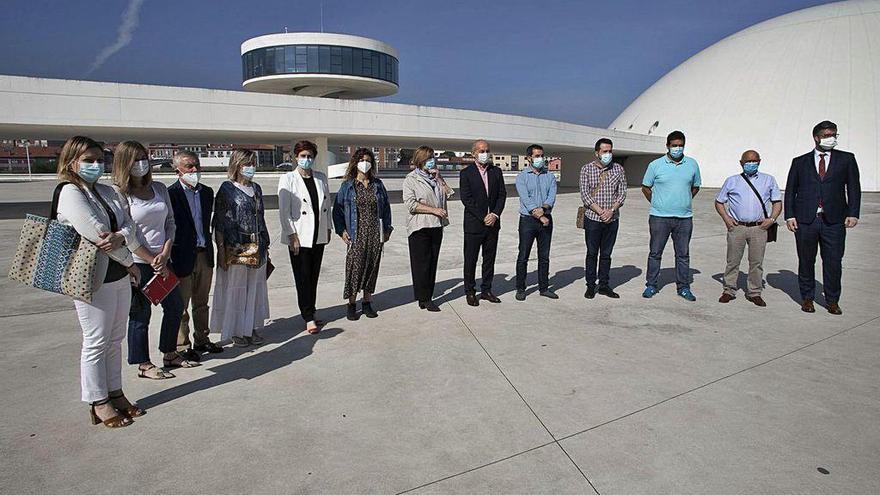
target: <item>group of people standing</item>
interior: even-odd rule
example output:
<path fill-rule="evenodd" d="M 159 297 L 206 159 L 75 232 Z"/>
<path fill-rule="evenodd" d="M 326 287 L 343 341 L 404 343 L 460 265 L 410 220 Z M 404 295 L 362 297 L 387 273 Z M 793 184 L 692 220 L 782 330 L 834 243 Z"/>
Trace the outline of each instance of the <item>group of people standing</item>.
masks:
<path fill-rule="evenodd" d="M 128 338 L 128 364 L 137 366 L 138 377 L 159 380 L 175 377 L 168 369 L 197 367 L 204 353 L 222 353 L 224 348 L 209 339 L 211 330 L 238 348 L 264 343 L 259 331 L 270 317 L 267 280 L 273 271 L 262 189 L 256 182 L 256 154 L 241 148 L 231 153 L 226 179 L 216 192 L 202 182 L 199 156 L 187 151 L 178 152 L 172 161 L 179 179 L 169 187 L 153 180 L 146 147 L 136 141 L 121 142 L 114 151 L 111 186 L 98 183 L 105 170 L 103 146 L 84 136 L 68 139 L 59 156 L 58 177 L 63 183 L 58 202 L 58 221 L 70 226 L 100 249 L 90 303 L 75 301 L 83 336 L 81 359 L 82 400 L 89 403 L 92 422 L 114 428 L 127 426 L 146 412 L 129 401 L 122 392 L 122 339 Z M 323 323 L 317 316 L 316 295 L 324 251 L 334 231 L 346 245 L 344 296 L 349 320 L 378 317 L 373 301 L 384 246 L 393 233 L 388 192 L 376 173 L 376 156 L 366 147 L 354 151 L 336 196 L 332 201 L 327 176 L 312 168 L 319 151 L 313 142 L 299 141 L 292 150 L 298 167 L 281 178 L 278 189 L 281 242 L 287 245 L 301 314 L 308 334 L 319 333 Z M 845 230 L 858 224 L 860 193 L 858 167 L 852 154 L 836 149 L 837 126 L 827 120 L 814 127 L 815 150 L 793 160 L 785 194 L 786 225 L 796 238 L 803 312 L 815 312 L 815 257 L 821 249 L 827 311 L 841 315 L 839 300 Z M 649 164 L 640 188 L 651 205 L 649 219 L 650 242 L 643 298 L 656 296 L 663 250 L 671 236 L 674 250 L 677 294 L 688 301 L 697 300 L 691 289 L 689 246 L 693 231 L 692 199 L 702 187 L 698 163 L 684 154 L 685 135 L 676 130 L 667 136 L 667 153 Z M 721 304 L 735 300 L 740 261 L 747 250 L 749 265 L 746 299 L 762 307 L 763 261 L 766 244 L 782 211 L 781 192 L 774 178 L 759 171 L 760 154 L 748 149 L 740 159 L 741 172 L 730 177 L 716 196 L 715 208 L 727 227 L 727 260 Z M 497 247 L 507 192 L 502 172 L 492 164 L 490 143 L 477 139 L 471 148 L 476 163 L 460 171 L 460 199 L 464 207 L 464 289 L 468 306 L 502 302 L 492 290 Z M 454 193 L 437 168 L 433 149 L 423 145 L 416 150 L 402 188 L 414 297 L 422 310 L 441 311 L 433 298 L 444 227 L 449 225 L 447 202 Z M 605 137 L 595 143 L 595 159 L 581 168 L 579 225 L 585 230 L 585 299 L 601 295 L 617 299 L 609 273 L 627 186 L 625 169 L 613 159 L 613 142 Z M 516 301 L 526 300 L 527 264 L 537 242 L 539 295 L 559 299 L 550 286 L 549 264 L 557 188 L 556 176 L 548 171 L 543 147 L 536 144 L 527 148 L 526 166 L 516 177 L 519 206 Z M 159 343 L 164 367 L 151 362 L 148 341 L 151 303 L 140 291 L 153 276 L 176 275 L 179 284 L 163 299 Z M 476 267 L 482 255 L 481 286 L 477 294 Z M 208 310 L 213 281 L 213 311 Z"/>

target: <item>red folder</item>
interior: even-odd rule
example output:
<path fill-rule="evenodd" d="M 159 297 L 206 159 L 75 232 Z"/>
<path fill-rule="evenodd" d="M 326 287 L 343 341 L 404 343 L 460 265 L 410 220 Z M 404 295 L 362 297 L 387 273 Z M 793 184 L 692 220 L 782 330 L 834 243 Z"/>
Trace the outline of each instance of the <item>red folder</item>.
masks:
<path fill-rule="evenodd" d="M 169 270 L 166 278 L 158 274 L 154 275 L 150 281 L 141 289 L 142 292 L 153 305 L 159 305 L 164 299 L 179 283 L 178 279 L 174 273 Z"/>

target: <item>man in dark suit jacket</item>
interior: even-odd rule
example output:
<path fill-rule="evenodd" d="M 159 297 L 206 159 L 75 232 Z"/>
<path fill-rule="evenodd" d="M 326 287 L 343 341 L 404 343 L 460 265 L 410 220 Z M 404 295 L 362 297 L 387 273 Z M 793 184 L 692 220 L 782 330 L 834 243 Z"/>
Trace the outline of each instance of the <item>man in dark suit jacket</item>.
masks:
<path fill-rule="evenodd" d="M 490 158 L 491 154 L 489 143 L 484 140 L 476 140 L 473 145 L 472 152 L 476 161 L 474 165 L 467 167 L 460 172 L 460 194 L 464 209 L 464 285 L 468 305 L 478 306 L 481 299 L 494 303 L 501 303 L 500 299 L 491 292 L 494 273 L 494 265 L 500 228 L 500 219 L 506 200 L 506 189 L 501 169 L 492 165 Z M 479 300 L 476 295 L 476 264 L 482 248 L 483 257 L 481 291 Z"/>
<path fill-rule="evenodd" d="M 837 315 L 842 314 L 839 301 L 846 229 L 855 227 L 858 223 L 861 195 L 858 164 L 852 153 L 834 149 L 837 143 L 837 126 L 832 121 L 822 121 L 813 128 L 815 150 L 793 159 L 787 181 L 784 199 L 786 224 L 789 230 L 794 232 L 799 260 L 798 275 L 803 312 L 814 313 L 815 281 L 815 264 L 817 251 L 821 251 L 824 291 L 828 312 Z"/>
<path fill-rule="evenodd" d="M 214 268 L 214 254 L 210 230 L 214 194 L 211 188 L 200 183 L 200 163 L 196 154 L 186 151 L 176 153 L 173 161 L 179 180 L 168 188 L 176 226 L 176 232 L 172 249 L 170 266 L 178 277 L 185 310 L 180 324 L 177 343 L 178 351 L 186 359 L 199 361 L 201 352 L 219 353 L 223 348 L 209 340 L 208 318 L 209 314 L 208 302 Z M 189 310 L 192 301 L 192 315 L 194 330 L 192 342 L 189 336 Z"/>

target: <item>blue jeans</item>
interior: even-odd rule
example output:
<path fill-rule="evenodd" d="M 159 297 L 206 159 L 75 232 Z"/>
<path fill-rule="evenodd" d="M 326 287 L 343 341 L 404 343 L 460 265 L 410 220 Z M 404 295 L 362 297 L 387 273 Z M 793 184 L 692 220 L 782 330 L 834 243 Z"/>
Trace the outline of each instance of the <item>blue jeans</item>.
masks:
<path fill-rule="evenodd" d="M 539 291 L 543 292 L 549 289 L 549 257 L 553 227 L 552 218 L 548 213 L 547 218 L 552 221 L 546 228 L 537 218 L 520 215 L 518 230 L 519 236 L 519 246 L 516 267 L 516 291 L 525 291 L 528 262 L 533 244 L 537 239 L 538 259 L 538 281 Z"/>
<path fill-rule="evenodd" d="M 611 257 L 612 251 L 616 241 L 619 225 L 619 219 L 608 223 L 595 221 L 584 218 L 585 240 L 587 251 L 585 262 L 585 279 L 587 287 L 595 288 L 597 279 L 599 288 L 609 288 Z"/>
<path fill-rule="evenodd" d="M 692 218 L 670 217 L 661 217 L 650 215 L 649 219 L 650 239 L 650 250 L 647 263 L 646 285 L 657 289 L 663 251 L 670 236 L 672 237 L 675 256 L 676 285 L 678 290 L 689 287 L 691 283 L 691 277 L 689 263 L 689 243 L 691 239 L 693 228 Z"/>
<path fill-rule="evenodd" d="M 151 302 L 138 290 L 132 290 L 132 301 L 129 316 L 127 340 L 128 344 L 128 364 L 136 364 L 150 362 L 148 330 L 151 316 Z M 159 350 L 165 354 L 177 351 L 177 336 L 184 309 L 179 287 L 175 287 L 165 298 L 161 303 L 163 310 L 163 315 L 160 332 Z M 146 264 L 136 263 L 141 273 L 140 289 L 153 277 L 154 271 L 150 265 Z"/>

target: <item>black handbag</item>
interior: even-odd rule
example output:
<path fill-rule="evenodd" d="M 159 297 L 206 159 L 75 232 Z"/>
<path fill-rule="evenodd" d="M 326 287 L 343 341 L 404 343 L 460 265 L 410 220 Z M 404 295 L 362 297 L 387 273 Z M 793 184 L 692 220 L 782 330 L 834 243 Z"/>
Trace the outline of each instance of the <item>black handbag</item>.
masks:
<path fill-rule="evenodd" d="M 760 194 L 744 172 L 741 175 L 757 197 L 761 205 L 763 213 L 765 218 L 770 218 L 768 214 L 765 206 L 764 201 Z M 767 242 L 776 242 L 777 240 L 778 228 L 779 224 L 775 222 L 769 226 L 767 230 Z"/>

